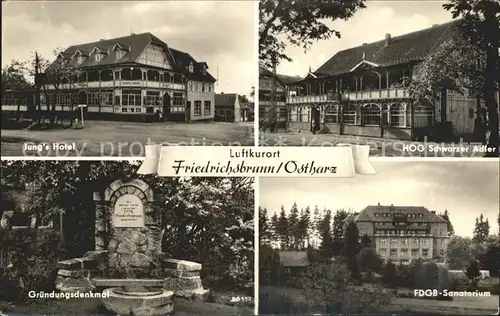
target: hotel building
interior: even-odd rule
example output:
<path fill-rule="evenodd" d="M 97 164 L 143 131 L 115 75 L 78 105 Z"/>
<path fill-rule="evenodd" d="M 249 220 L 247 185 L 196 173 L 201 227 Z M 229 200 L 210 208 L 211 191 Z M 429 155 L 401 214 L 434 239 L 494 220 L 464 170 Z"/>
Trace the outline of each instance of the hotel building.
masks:
<path fill-rule="evenodd" d="M 287 85 L 299 81 L 301 78 L 277 74 L 266 69 L 260 68 L 259 73 L 259 121 L 266 121 L 269 123 L 275 123 L 277 129 L 287 129 L 287 108 L 286 99 L 288 88 L 287 90 Z"/>
<path fill-rule="evenodd" d="M 413 77 L 418 74 L 419 64 L 443 44 L 457 34 L 459 21 L 453 21 L 415 32 L 394 37 L 387 33 L 383 40 L 339 51 L 315 71 L 308 74 L 303 80 L 287 85 L 287 93 L 286 104 L 288 112 L 288 126 L 289 130 L 320 131 L 341 135 L 369 136 L 393 139 L 413 140 L 434 139 L 438 136 L 443 141 L 453 140 L 459 137 L 470 140 L 474 135 L 474 121 L 477 115 L 477 100 L 475 91 L 470 90 L 464 96 L 444 89 L 439 102 L 433 103 L 410 95 L 408 87 Z"/>
<path fill-rule="evenodd" d="M 413 259 L 423 259 L 425 260 L 443 258 L 445 255 L 449 238 L 448 233 L 448 225 L 446 221 L 434 212 L 420 206 L 385 206 L 380 205 L 368 206 L 358 214 L 351 219 L 356 223 L 359 233 L 361 237 L 365 235 L 369 236 L 376 251 L 383 259 L 401 262 L 408 262 Z"/>
<path fill-rule="evenodd" d="M 73 111 L 78 104 L 85 104 L 86 117 L 96 119 L 108 119 L 142 121 L 153 121 L 160 111 L 164 120 L 181 121 L 190 121 L 214 119 L 214 88 L 215 78 L 209 74 L 207 62 L 198 62 L 189 54 L 172 48 L 151 33 L 143 33 L 71 46 L 61 53 L 49 67 L 56 69 L 62 65 L 66 68 L 57 71 L 72 71 L 71 79 L 54 84 L 54 79 L 46 78 L 41 96 L 41 109 L 55 111 L 57 116 Z M 16 111 L 20 109 L 18 105 L 11 105 L 4 99 L 2 110 Z M 33 106 L 33 102 L 28 101 L 25 107 Z M 57 93 L 53 93 L 57 86 Z"/>

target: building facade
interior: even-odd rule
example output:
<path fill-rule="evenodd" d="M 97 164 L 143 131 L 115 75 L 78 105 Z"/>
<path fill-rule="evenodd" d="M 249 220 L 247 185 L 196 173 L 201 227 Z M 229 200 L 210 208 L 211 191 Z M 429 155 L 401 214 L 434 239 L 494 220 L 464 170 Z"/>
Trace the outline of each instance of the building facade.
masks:
<path fill-rule="evenodd" d="M 426 260 L 435 259 L 442 259 L 445 255 L 449 238 L 448 231 L 448 225 L 445 220 L 434 212 L 420 206 L 384 206 L 379 204 L 374 206 L 368 206 L 352 219 L 357 225 L 360 236 L 369 236 L 376 251 L 383 259 L 401 262 L 408 262 L 413 259 L 422 259 Z"/>
<path fill-rule="evenodd" d="M 208 72 L 208 65 L 204 62 L 198 62 L 189 54 L 172 48 L 151 33 L 141 33 L 118 38 L 102 40 L 95 42 L 71 46 L 61 53 L 49 67 L 43 84 L 40 103 L 42 110 L 53 111 L 61 115 L 72 112 L 78 104 L 84 104 L 87 118 L 106 119 L 152 121 L 159 117 L 163 120 L 186 121 L 214 119 L 214 79 Z M 14 104 L 10 109 L 9 104 L 3 103 L 2 110 L 18 110 Z"/>
<path fill-rule="evenodd" d="M 260 68 L 259 73 L 259 121 L 263 124 L 268 123 L 266 127 L 278 130 L 283 129 L 287 129 L 287 119 L 288 115 L 287 104 L 287 85 L 299 81 L 301 78 L 296 77 L 281 75 L 266 69 Z M 263 125 L 261 128 L 265 128 Z"/>
<path fill-rule="evenodd" d="M 249 114 L 248 107 L 242 101 L 241 96 L 237 94 L 233 93 L 221 93 L 215 95 L 215 104 L 216 120 L 224 122 L 244 122 L 249 120 Z"/>
<path fill-rule="evenodd" d="M 477 101 L 475 91 L 470 91 L 464 96 L 445 91 L 439 101 L 434 104 L 414 97 L 410 93 L 408 87 L 412 79 L 418 72 L 419 63 L 426 59 L 428 55 L 457 33 L 459 22 L 454 21 L 401 36 L 393 37 L 388 33 L 383 40 L 340 51 L 315 71 L 310 73 L 302 80 L 289 85 L 287 95 L 288 125 L 291 130 L 318 131 L 343 135 L 367 136 L 409 140 L 436 139 L 437 135 L 452 138 L 462 137 L 466 139 L 474 136 L 474 121 L 477 115 Z"/>

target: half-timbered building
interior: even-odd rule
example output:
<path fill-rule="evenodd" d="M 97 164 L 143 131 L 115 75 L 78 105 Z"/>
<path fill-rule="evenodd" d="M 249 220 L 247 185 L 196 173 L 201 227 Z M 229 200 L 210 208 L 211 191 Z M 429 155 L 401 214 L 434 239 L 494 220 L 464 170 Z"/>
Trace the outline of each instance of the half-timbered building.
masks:
<path fill-rule="evenodd" d="M 365 44 L 338 52 L 315 71 L 311 72 L 301 81 L 288 86 L 287 100 L 288 118 L 288 130 L 317 131 L 344 135 L 367 136 L 407 140 L 439 139 L 436 135 L 454 137 L 472 137 L 474 130 L 474 120 L 477 114 L 477 101 L 475 91 L 470 90 L 465 96 L 444 90 L 439 102 L 433 103 L 411 96 L 408 88 L 411 80 L 418 71 L 419 64 L 440 46 L 458 32 L 458 21 L 453 21 L 426 29 L 396 37 L 386 34 L 383 40 Z"/>
<path fill-rule="evenodd" d="M 172 48 L 157 37 L 150 33 L 142 33 L 84 44 L 73 45 L 58 55 L 56 60 L 48 67 L 57 67 L 63 64 L 74 71 L 73 79 L 55 83 L 53 78 L 47 77 L 41 90 L 40 109 L 62 114 L 72 112 L 79 105 L 85 105 L 86 117 L 96 119 L 104 119 L 151 121 L 157 119 L 179 121 L 194 121 L 214 118 L 214 88 L 215 78 L 209 74 L 207 62 L 197 62 L 190 54 Z M 19 106 L 2 102 L 2 110 L 19 111 Z"/>

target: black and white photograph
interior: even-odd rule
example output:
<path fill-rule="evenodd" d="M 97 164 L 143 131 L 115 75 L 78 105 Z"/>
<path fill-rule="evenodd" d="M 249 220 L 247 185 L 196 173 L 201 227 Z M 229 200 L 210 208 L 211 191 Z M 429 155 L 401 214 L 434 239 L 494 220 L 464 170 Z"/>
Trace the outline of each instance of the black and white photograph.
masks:
<path fill-rule="evenodd" d="M 474 1 L 462 0 L 436 1 L 308 1 L 262 0 L 259 7 L 259 146 L 333 146 L 339 143 L 370 144 L 372 156 L 498 157 L 499 137 L 499 24 L 500 2 L 487 0 Z"/>
<path fill-rule="evenodd" d="M 499 162 L 479 158 L 474 161 L 461 159 L 453 161 L 373 161 L 377 175 L 349 178 L 260 178 L 259 185 L 259 314 L 376 315 L 493 315 L 498 312 L 499 298 L 500 217 L 499 212 Z"/>
<path fill-rule="evenodd" d="M 252 1 L 201 1 L 113 1 L 69 2 L 63 1 L 43 2 L 7 1 L 2 3 L 2 156 L 114 156 L 137 157 L 144 155 L 142 144 L 155 143 L 203 146 L 241 146 L 254 144 L 254 85 L 257 60 L 255 32 L 256 26 L 256 4 Z"/>
<path fill-rule="evenodd" d="M 254 178 L 171 178 L 137 174 L 140 163 L 135 161 L 50 161 L 2 160 L 1 192 L 0 315 L 120 315 L 153 316 L 233 315 L 254 314 Z"/>

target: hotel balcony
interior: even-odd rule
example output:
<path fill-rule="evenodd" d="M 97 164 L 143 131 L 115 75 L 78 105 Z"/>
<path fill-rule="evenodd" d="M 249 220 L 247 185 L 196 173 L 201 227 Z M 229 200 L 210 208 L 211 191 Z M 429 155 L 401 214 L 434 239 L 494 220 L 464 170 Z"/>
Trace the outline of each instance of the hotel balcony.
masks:
<path fill-rule="evenodd" d="M 273 106 L 275 105 L 279 107 L 283 107 L 286 106 L 286 102 L 280 101 L 263 101 L 259 100 L 259 106 L 268 107 Z"/>
<path fill-rule="evenodd" d="M 407 88 L 390 88 L 389 89 L 377 90 L 362 91 L 352 92 L 344 92 L 342 97 L 350 101 L 364 101 L 386 99 L 398 99 L 411 97 Z M 326 94 L 319 95 L 299 96 L 292 96 L 287 98 L 287 104 L 296 104 L 319 103 L 331 101 L 338 101 L 330 95 Z"/>
<path fill-rule="evenodd" d="M 106 81 L 82 82 L 71 84 L 61 84 L 61 89 L 76 89 L 107 88 L 134 87 L 153 88 L 157 88 L 179 90 L 185 90 L 185 84 L 166 82 L 151 81 L 141 80 L 116 80 L 114 81 Z M 47 84 L 47 88 L 52 89 L 54 88 Z"/>

